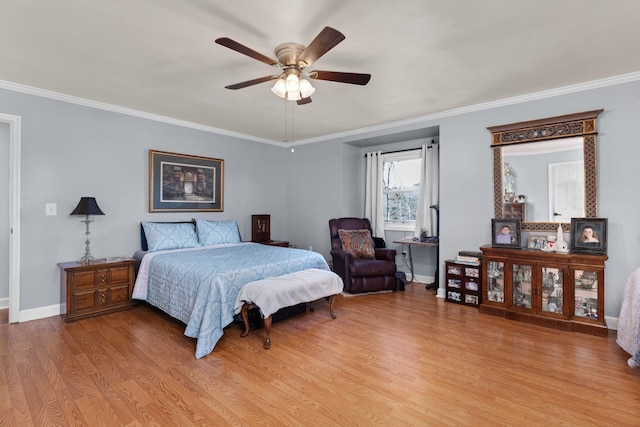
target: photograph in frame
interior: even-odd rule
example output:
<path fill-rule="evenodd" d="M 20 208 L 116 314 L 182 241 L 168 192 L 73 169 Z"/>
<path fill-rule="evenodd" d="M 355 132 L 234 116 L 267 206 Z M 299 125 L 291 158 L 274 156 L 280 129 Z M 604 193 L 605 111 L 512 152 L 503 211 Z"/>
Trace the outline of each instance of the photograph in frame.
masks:
<path fill-rule="evenodd" d="M 149 212 L 188 211 L 197 211 L 220 212 L 224 210 L 224 160 L 220 159 L 159 151 L 149 150 Z"/>
<path fill-rule="evenodd" d="M 607 218 L 571 218 L 571 228 L 570 232 L 571 240 L 571 252 L 581 253 L 607 254 Z"/>
<path fill-rule="evenodd" d="M 528 249 L 541 250 L 545 250 L 545 252 L 548 248 L 549 243 L 547 237 L 548 236 L 534 235 L 530 235 L 528 239 L 528 243 L 527 247 Z"/>
<path fill-rule="evenodd" d="M 517 248 L 521 248 L 521 221 L 518 219 L 494 219 L 492 221 L 492 247 Z"/>

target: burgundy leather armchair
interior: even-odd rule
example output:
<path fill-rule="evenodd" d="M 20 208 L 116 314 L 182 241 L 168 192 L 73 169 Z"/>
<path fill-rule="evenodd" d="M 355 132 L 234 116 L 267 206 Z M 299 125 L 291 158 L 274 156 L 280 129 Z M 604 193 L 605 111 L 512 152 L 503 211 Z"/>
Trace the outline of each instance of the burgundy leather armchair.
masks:
<path fill-rule="evenodd" d="M 362 293 L 386 290 L 396 290 L 396 266 L 395 262 L 396 250 L 384 248 L 385 244 L 382 238 L 373 237 L 375 249 L 375 259 L 355 259 L 352 253 L 343 250 L 342 244 L 338 230 L 355 230 L 366 229 L 372 232 L 370 221 L 366 218 L 348 218 L 329 219 L 331 243 L 331 252 L 334 272 L 340 276 L 344 283 L 344 290 L 349 293 Z"/>

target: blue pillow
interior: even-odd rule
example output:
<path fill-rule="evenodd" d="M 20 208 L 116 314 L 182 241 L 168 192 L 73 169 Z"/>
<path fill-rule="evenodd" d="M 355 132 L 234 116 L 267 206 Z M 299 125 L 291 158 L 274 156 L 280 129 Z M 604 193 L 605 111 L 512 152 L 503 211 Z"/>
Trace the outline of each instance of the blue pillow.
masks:
<path fill-rule="evenodd" d="M 149 251 L 153 251 L 188 248 L 200 246 L 195 229 L 194 223 L 166 223 L 142 222 Z"/>
<path fill-rule="evenodd" d="M 212 245 L 226 244 L 241 243 L 238 226 L 236 221 L 210 221 L 195 219 L 198 238 L 201 245 L 209 246 Z"/>

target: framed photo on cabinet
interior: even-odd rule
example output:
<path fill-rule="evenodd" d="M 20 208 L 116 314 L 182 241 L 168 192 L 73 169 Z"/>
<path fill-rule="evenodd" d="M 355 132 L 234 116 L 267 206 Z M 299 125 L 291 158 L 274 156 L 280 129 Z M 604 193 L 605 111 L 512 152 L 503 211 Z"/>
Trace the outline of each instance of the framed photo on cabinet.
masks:
<path fill-rule="evenodd" d="M 607 218 L 571 218 L 571 248 L 572 252 L 583 253 L 588 253 L 607 254 Z"/>
<path fill-rule="evenodd" d="M 521 221 L 518 219 L 494 219 L 492 221 L 492 246 L 495 247 L 516 248 L 520 248 L 521 244 Z"/>
<path fill-rule="evenodd" d="M 528 239 L 528 248 L 531 249 L 547 250 L 549 242 L 546 236 L 534 235 L 530 235 Z"/>

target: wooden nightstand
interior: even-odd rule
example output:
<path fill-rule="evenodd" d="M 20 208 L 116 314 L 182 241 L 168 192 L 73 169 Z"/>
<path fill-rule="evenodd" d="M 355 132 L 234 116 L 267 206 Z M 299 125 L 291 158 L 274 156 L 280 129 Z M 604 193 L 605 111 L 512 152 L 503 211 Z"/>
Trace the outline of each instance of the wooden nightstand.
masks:
<path fill-rule="evenodd" d="M 128 309 L 133 307 L 132 294 L 135 277 L 135 259 L 120 259 L 113 261 L 109 259 L 99 259 L 87 264 L 76 262 L 58 263 L 61 270 L 61 296 L 62 318 L 67 322 Z"/>

